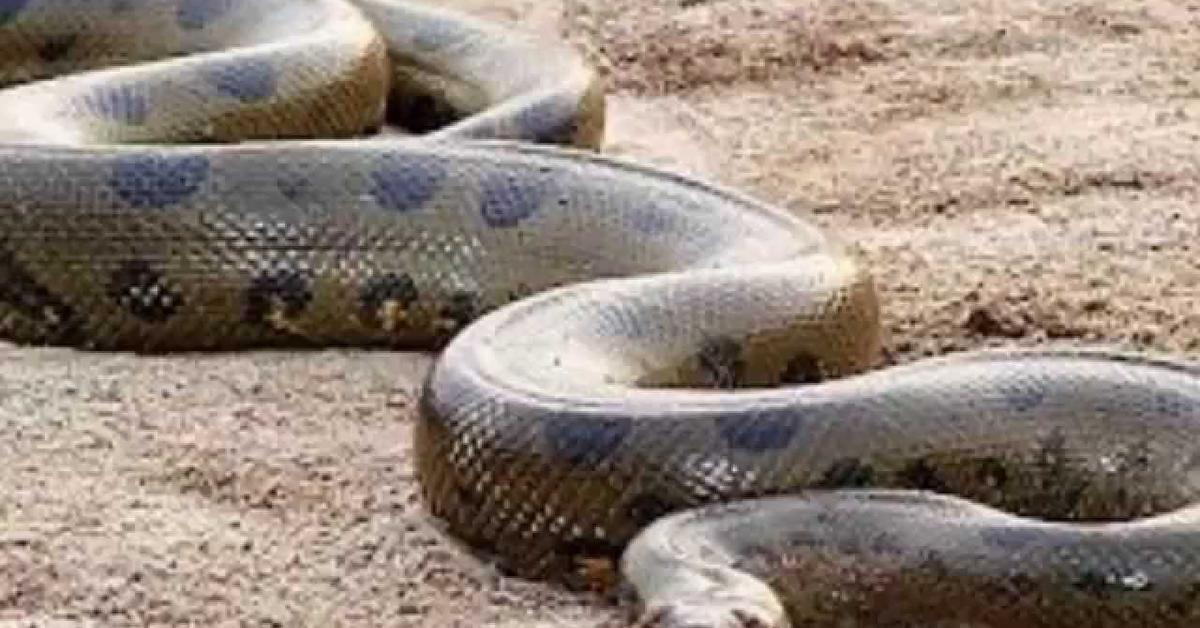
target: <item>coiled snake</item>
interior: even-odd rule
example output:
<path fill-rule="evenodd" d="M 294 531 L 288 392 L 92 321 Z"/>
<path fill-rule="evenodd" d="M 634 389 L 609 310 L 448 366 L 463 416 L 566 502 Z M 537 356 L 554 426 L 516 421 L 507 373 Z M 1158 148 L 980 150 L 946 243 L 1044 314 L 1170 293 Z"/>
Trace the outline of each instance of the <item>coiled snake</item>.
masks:
<path fill-rule="evenodd" d="M 594 75 L 571 51 L 425 5 L 392 0 L 0 0 L 0 224 L 0 330 L 6 339 L 35 344 L 157 351 L 308 345 L 446 346 L 423 390 L 416 436 L 417 471 L 429 509 L 455 533 L 517 575 L 575 582 L 588 559 L 621 557 L 625 578 L 639 591 L 647 623 L 678 626 L 888 625 L 1058 626 L 1195 625 L 1200 615 L 1200 445 L 1200 380 L 1194 367 L 1167 359 L 1065 350 L 977 352 L 870 371 L 879 342 L 879 313 L 871 276 L 834 242 L 800 218 L 711 185 L 594 154 L 603 133 L 603 93 Z M 377 136 L 386 115 L 422 137 Z"/>

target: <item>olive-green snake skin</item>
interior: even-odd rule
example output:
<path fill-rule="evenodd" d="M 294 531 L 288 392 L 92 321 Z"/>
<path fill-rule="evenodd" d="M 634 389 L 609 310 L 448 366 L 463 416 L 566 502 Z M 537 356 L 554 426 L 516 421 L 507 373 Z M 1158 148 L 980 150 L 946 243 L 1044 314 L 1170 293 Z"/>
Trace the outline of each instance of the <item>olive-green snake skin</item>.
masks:
<path fill-rule="evenodd" d="M 976 352 L 872 370 L 881 332 L 873 279 L 829 238 L 798 217 L 710 185 L 594 154 L 603 134 L 603 94 L 598 80 L 573 51 L 425 5 L 394 0 L 0 0 L 0 179 L 0 335 L 16 342 L 149 352 L 276 346 L 445 347 L 422 392 L 415 442 L 418 475 L 428 508 L 454 533 L 517 575 L 584 584 L 595 559 L 616 559 L 641 599 L 641 623 L 668 626 L 1196 626 L 1200 609 L 1200 378 L 1193 366 L 1163 358 L 1064 350 Z M 386 117 L 420 138 L 381 133 Z"/>

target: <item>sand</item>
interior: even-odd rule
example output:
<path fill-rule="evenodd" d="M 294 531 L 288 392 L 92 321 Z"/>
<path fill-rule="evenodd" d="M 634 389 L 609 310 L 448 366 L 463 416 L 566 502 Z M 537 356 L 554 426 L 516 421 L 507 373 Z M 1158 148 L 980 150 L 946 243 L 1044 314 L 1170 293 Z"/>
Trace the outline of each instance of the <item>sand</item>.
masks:
<path fill-rule="evenodd" d="M 887 337 L 881 365 L 962 349 L 1002 344 L 1097 343 L 1194 355 L 1200 351 L 1200 271 L 1194 261 L 1200 225 L 1198 202 L 1200 10 L 1161 0 L 864 1 L 753 0 L 455 0 L 459 6 L 578 44 L 607 75 L 611 91 L 608 151 L 720 181 L 801 213 L 856 247 L 879 278 Z M 416 626 L 594 626 L 621 616 L 603 599 L 502 577 L 438 530 L 417 500 L 409 446 L 414 391 L 431 360 L 428 355 L 361 351 L 281 352 L 151 358 L 0 346 L 0 626 L 103 625 Z"/>

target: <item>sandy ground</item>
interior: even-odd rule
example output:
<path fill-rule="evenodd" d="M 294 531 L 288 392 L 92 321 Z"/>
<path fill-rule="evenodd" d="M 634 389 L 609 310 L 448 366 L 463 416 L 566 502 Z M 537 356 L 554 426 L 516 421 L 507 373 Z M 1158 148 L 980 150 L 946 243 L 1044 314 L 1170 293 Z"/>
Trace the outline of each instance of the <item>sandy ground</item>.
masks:
<path fill-rule="evenodd" d="M 608 151 L 710 177 L 804 213 L 860 248 L 882 287 L 888 339 L 884 363 L 994 343 L 1099 342 L 1196 355 L 1200 350 L 1198 239 L 1200 9 L 1194 3 L 1138 0 L 891 0 L 456 0 L 455 4 L 578 43 L 608 75 L 612 93 Z M 105 625 L 419 626 L 594 626 L 618 615 L 600 600 L 499 576 L 431 526 L 416 498 L 409 452 L 412 394 L 430 360 L 424 355 L 338 351 L 147 358 L 0 347 L 0 626 L 70 625 L 79 620 Z"/>

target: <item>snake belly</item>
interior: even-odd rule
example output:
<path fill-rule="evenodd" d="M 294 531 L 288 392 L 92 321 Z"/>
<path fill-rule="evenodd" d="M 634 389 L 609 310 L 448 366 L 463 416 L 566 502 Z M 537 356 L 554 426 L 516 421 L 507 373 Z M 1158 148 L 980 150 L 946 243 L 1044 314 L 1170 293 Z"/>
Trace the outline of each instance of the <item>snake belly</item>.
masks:
<path fill-rule="evenodd" d="M 602 143 L 604 103 L 600 81 L 572 51 L 424 4 L 382 0 L 10 0 L 0 3 L 0 335 L 22 343 L 152 352 L 286 346 L 445 347 L 422 391 L 414 450 L 426 505 L 451 531 L 517 575 L 578 583 L 581 564 L 624 556 L 623 571 L 643 599 L 643 623 L 674 626 L 899 625 L 1194 625 L 1197 618 L 1196 428 L 1200 381 L 1189 364 L 1158 358 L 1057 350 L 971 353 L 868 372 L 880 344 L 879 309 L 872 277 L 830 237 L 792 214 L 719 187 L 585 151 Z M 391 121 L 422 137 L 375 136 Z"/>

